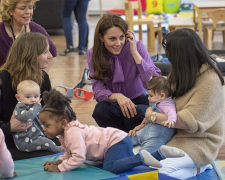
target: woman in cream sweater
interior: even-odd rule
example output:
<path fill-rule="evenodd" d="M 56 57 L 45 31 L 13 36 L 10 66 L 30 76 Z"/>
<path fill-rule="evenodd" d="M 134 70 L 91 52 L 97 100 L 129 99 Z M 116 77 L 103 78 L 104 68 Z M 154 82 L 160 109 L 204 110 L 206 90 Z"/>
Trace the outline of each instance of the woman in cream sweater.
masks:
<path fill-rule="evenodd" d="M 186 29 L 179 29 L 164 36 L 162 43 L 164 49 L 172 67 L 171 73 L 168 78 L 170 84 L 173 90 L 172 94 L 174 101 L 175 99 L 177 114 L 177 121 L 175 125 L 176 130 L 175 134 L 167 145 L 176 147 L 182 149 L 187 154 L 181 158 L 171 158 L 160 161 L 163 167 L 159 169 L 159 172 L 181 179 L 187 179 L 197 175 L 207 169 L 212 169 L 211 163 L 216 159 L 219 150 L 223 143 L 224 136 L 225 108 L 225 91 L 224 80 L 220 69 L 214 59 L 212 59 L 208 51 L 204 46 L 199 37 L 193 30 L 184 28 Z M 152 114 L 152 109 L 148 107 L 145 118 L 159 124 L 166 120 L 165 115 L 160 113 Z M 133 130 L 133 133 L 146 125 L 143 123 Z"/>

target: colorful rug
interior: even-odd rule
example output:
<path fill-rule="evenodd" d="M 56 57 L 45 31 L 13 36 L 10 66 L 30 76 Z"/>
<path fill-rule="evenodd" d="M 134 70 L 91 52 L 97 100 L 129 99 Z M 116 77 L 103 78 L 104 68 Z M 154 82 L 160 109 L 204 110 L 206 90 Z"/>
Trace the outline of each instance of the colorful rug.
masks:
<path fill-rule="evenodd" d="M 220 180 L 225 180 L 225 160 L 218 160 L 214 161 L 213 165 L 214 169 L 216 172 Z"/>

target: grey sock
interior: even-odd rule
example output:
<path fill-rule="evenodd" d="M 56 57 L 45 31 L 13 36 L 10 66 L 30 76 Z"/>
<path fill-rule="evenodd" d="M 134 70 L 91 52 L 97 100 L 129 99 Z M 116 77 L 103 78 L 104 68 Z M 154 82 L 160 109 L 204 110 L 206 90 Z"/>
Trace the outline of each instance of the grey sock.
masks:
<path fill-rule="evenodd" d="M 160 148 L 161 153 L 162 153 L 165 158 L 172 158 L 181 157 L 185 156 L 185 152 L 182 150 L 174 147 L 170 147 L 165 145 L 162 145 Z"/>
<path fill-rule="evenodd" d="M 143 150 L 138 153 L 141 153 L 144 159 L 144 161 L 145 165 L 150 166 L 157 167 L 161 168 L 159 167 L 162 167 L 161 163 L 152 156 L 148 151 L 144 150 Z"/>

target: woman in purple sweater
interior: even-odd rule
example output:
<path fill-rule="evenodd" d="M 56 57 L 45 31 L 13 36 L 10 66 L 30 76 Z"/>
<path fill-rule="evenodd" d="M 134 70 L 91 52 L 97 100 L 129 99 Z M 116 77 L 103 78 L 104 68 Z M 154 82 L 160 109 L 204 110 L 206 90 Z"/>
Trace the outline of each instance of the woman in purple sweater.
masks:
<path fill-rule="evenodd" d="M 39 0 L 29 0 L 25 1 L 17 0 L 1 0 L 1 4 L 0 5 L 2 9 L 2 21 L 4 22 L 0 22 L 0 55 L 0 66 L 1 66 L 5 63 L 8 52 L 13 43 L 17 38 L 20 35 L 24 33 L 31 32 L 39 32 L 46 36 L 48 38 L 49 44 L 49 49 L 53 57 L 53 58 L 50 59 L 49 64 L 45 70 L 47 73 L 53 64 L 54 60 L 57 55 L 56 48 L 55 46 L 50 39 L 48 34 L 43 27 L 31 21 L 33 13 L 33 11 L 36 7 L 34 3 Z"/>
<path fill-rule="evenodd" d="M 136 42 L 135 37 L 133 32 L 128 30 L 128 24 L 120 17 L 113 14 L 107 14 L 100 19 L 95 30 L 94 44 L 93 48 L 88 51 L 87 56 L 90 75 L 94 93 L 95 93 L 95 97 L 98 102 L 93 113 L 93 117 L 100 127 L 114 127 L 128 132 L 136 126 L 141 123 L 145 115 L 145 112 L 149 103 L 148 100 L 148 96 L 146 90 L 146 83 L 152 75 L 161 75 L 161 72 L 153 63 L 145 47 L 141 41 Z"/>

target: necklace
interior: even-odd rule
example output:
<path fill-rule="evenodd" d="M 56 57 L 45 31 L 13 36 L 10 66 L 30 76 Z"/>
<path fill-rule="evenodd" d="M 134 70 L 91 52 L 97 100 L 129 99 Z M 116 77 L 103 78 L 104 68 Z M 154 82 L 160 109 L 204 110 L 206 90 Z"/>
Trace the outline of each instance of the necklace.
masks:
<path fill-rule="evenodd" d="M 19 35 L 15 35 L 14 32 L 13 28 L 10 24 L 10 27 L 14 40 L 16 40 L 18 36 Z M 24 29 L 23 29 L 22 33 L 25 32 L 26 34 L 26 25 L 24 25 Z"/>

